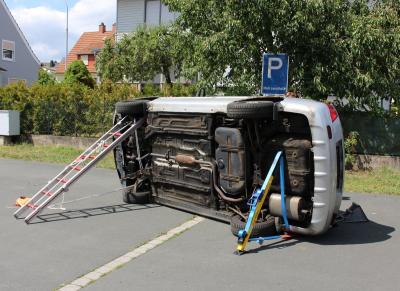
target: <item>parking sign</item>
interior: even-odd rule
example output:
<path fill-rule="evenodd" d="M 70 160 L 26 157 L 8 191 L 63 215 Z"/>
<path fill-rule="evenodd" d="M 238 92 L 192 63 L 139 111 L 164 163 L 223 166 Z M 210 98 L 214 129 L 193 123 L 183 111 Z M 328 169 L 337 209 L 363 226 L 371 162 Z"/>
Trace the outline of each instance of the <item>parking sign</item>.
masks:
<path fill-rule="evenodd" d="M 273 54 L 267 53 L 263 55 L 263 65 L 262 88 L 262 94 L 267 95 L 282 95 L 287 93 L 288 87 L 288 80 L 289 62 L 287 54 Z"/>

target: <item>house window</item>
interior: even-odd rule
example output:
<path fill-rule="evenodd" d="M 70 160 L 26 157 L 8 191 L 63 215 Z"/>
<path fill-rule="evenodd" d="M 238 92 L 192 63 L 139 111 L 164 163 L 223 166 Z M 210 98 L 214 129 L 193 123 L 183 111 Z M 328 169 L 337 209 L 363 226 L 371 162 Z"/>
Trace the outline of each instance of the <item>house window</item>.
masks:
<path fill-rule="evenodd" d="M 170 11 L 168 7 L 160 2 L 160 0 L 148 0 L 146 1 L 145 22 L 146 24 L 152 26 L 157 26 L 161 24 L 169 23 L 175 20 L 176 18 L 176 13 Z"/>
<path fill-rule="evenodd" d="M 175 12 L 171 12 L 167 6 L 163 4 L 162 3 L 161 10 L 161 24 L 167 24 L 173 22 L 174 22 L 177 17 L 177 13 Z"/>
<path fill-rule="evenodd" d="M 80 58 L 83 63 L 87 66 L 88 66 L 88 55 L 81 55 Z"/>
<path fill-rule="evenodd" d="M 27 81 L 24 79 L 12 78 L 8 78 L 8 84 L 15 84 L 19 82 L 25 83 L 25 85 Z"/>
<path fill-rule="evenodd" d="M 4 60 L 11 61 L 15 61 L 15 42 L 6 40 L 2 40 L 2 59 Z"/>
<path fill-rule="evenodd" d="M 147 1 L 146 2 L 146 9 L 145 13 L 146 17 L 146 21 L 145 21 L 147 25 L 154 26 L 160 25 L 160 10 L 161 6 L 160 0 L 149 0 Z"/>

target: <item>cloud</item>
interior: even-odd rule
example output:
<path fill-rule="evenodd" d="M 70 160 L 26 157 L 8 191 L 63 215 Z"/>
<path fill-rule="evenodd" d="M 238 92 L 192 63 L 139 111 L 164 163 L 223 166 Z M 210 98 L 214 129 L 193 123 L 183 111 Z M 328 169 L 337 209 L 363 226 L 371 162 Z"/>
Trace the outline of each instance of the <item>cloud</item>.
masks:
<path fill-rule="evenodd" d="M 46 61 L 53 60 L 58 60 L 60 55 L 65 54 L 65 48 L 64 51 L 60 51 L 59 49 L 51 47 L 48 44 L 40 42 L 35 42 L 31 47 L 40 60 Z"/>
<path fill-rule="evenodd" d="M 44 6 L 32 7 L 34 8 L 17 7 L 11 11 L 14 17 L 24 33 L 33 50 L 41 61 L 48 61 L 52 59 L 60 60 L 65 55 L 65 36 L 66 12 Z M 115 4 L 116 1 L 104 0 L 80 0 L 70 8 L 69 19 L 69 50 L 74 45 L 81 34 L 86 31 L 97 31 L 99 23 L 104 22 L 110 29 L 115 20 L 116 11 Z"/>
<path fill-rule="evenodd" d="M 104 0 L 81 0 L 75 4 L 72 8 L 70 12 L 70 18 L 71 32 L 76 33 L 86 31 L 92 31 L 98 29 L 98 25 L 102 22 L 106 23 L 110 27 L 115 22 L 116 12 L 116 1 Z"/>
<path fill-rule="evenodd" d="M 47 61 L 53 58 L 61 58 L 62 47 L 65 42 L 62 42 L 66 35 L 62 33 L 63 29 L 63 23 L 66 17 L 65 13 L 42 6 L 38 7 L 32 8 L 18 8 L 11 11 L 13 15 L 35 53 L 41 61 Z"/>

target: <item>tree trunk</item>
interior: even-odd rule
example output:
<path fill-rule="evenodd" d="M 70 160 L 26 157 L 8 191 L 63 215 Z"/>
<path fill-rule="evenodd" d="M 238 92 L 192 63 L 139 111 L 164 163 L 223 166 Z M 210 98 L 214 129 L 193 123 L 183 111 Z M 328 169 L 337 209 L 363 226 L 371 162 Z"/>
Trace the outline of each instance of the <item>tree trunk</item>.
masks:
<path fill-rule="evenodd" d="M 165 82 L 170 85 L 171 83 L 172 85 L 172 79 L 171 79 L 169 67 L 164 67 L 163 65 L 162 70 L 162 72 L 165 77 L 166 82 L 165 80 Z"/>

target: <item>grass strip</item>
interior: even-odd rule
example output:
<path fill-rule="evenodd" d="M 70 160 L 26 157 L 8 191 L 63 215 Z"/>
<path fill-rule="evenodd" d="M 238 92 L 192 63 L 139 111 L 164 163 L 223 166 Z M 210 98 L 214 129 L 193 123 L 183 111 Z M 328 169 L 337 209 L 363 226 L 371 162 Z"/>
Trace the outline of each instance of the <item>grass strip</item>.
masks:
<path fill-rule="evenodd" d="M 369 171 L 350 171 L 346 172 L 345 181 L 345 191 L 348 192 L 371 193 L 382 193 L 396 195 L 400 195 L 400 171 L 392 168 L 387 167 L 384 167 Z"/>
<path fill-rule="evenodd" d="M 14 145 L 0 146 L 0 158 L 19 159 L 17 160 L 35 161 L 53 163 L 64 164 L 68 164 L 71 162 L 83 152 L 83 150 L 71 147 L 61 146 L 45 146 L 39 145 L 35 146 L 28 144 L 20 144 Z M 96 166 L 98 168 L 115 169 L 112 153 L 110 153 L 99 162 Z"/>

